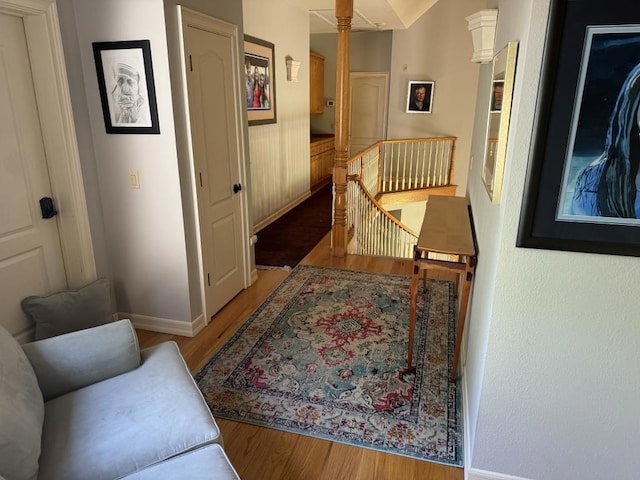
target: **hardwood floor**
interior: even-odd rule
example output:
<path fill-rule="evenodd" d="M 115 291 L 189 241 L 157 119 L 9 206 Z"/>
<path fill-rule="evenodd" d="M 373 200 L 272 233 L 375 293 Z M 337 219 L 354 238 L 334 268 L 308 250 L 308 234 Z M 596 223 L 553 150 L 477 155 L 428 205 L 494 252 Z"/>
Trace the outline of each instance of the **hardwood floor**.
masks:
<path fill-rule="evenodd" d="M 217 419 L 224 439 L 226 452 L 242 480 L 396 480 L 462 480 L 464 476 L 461 469 L 309 437 L 221 419 Z M 196 373 L 225 341 L 281 282 L 289 273 L 283 270 L 259 270 L 259 278 L 252 286 L 239 294 L 213 318 L 207 327 L 194 338 L 190 338 L 139 330 L 138 335 L 141 349 L 168 340 L 176 341 L 192 373 Z M 375 272 L 410 275 L 412 264 L 406 260 L 348 255 L 342 260 L 331 256 L 330 233 L 300 263 Z M 455 280 L 453 276 L 445 272 L 436 272 L 433 277 Z"/>

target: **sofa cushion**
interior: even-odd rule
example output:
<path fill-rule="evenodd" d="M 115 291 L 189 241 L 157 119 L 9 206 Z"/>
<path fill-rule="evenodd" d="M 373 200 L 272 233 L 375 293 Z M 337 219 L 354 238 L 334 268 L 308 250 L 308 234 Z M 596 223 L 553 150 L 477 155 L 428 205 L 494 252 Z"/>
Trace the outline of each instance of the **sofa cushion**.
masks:
<path fill-rule="evenodd" d="M 174 342 L 167 342 L 142 351 L 142 365 L 135 370 L 56 398 L 45 404 L 45 418 L 43 430 L 39 480 L 68 479 L 83 479 L 102 480 L 119 478 L 177 455 L 210 443 L 221 442 L 219 431 L 210 411 L 186 366 Z"/>
<path fill-rule="evenodd" d="M 20 346 L 8 331 L 0 326 L 0 476 L 9 479 L 22 480 L 36 478 L 38 470 L 38 458 L 40 454 L 40 442 L 43 425 L 44 405 L 35 374 Z"/>
<path fill-rule="evenodd" d="M 127 480 L 184 479 L 195 480 L 241 480 L 229 460 L 220 444 L 213 444 L 179 455 L 168 460 L 144 469 L 126 477 Z"/>
<path fill-rule="evenodd" d="M 35 323 L 35 339 L 38 340 L 107 323 L 113 320 L 113 312 L 110 281 L 103 277 L 82 288 L 75 290 L 68 290 L 44 296 L 30 296 L 23 299 L 21 305 L 23 310 Z"/>
<path fill-rule="evenodd" d="M 45 401 L 81 388 L 132 370 L 140 366 L 140 353 L 135 331 L 129 319 L 124 319 L 115 322 L 22 345 L 22 348 L 35 372 L 42 395 Z"/>

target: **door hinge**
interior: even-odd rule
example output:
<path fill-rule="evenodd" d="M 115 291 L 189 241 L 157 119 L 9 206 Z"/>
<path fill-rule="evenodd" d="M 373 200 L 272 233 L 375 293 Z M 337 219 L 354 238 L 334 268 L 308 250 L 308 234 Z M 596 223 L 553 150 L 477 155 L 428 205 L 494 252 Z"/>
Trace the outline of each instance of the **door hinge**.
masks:
<path fill-rule="evenodd" d="M 189 54 L 189 59 L 190 71 L 193 71 L 192 58 L 191 54 L 190 56 Z"/>
<path fill-rule="evenodd" d="M 207 280 L 209 288 L 211 286 L 210 279 L 210 275 L 211 274 L 207 273 Z"/>

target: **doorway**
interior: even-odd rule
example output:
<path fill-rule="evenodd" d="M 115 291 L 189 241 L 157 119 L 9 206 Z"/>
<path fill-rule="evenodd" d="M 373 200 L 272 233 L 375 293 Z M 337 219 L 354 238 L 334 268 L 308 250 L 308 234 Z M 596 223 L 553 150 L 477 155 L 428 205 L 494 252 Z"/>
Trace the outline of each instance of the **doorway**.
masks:
<path fill-rule="evenodd" d="M 0 6 L 2 21 L 4 69 L 1 75 L 0 89 L 11 98 L 2 102 L 2 131 L 14 139 L 17 156 L 10 154 L 7 142 L 3 142 L 2 164 L 3 195 L 11 195 L 11 202 L 1 199 L 5 205 L 11 205 L 11 211 L 3 211 L 0 221 L 2 244 L 0 248 L 0 322 L 20 341 L 31 340 L 32 324 L 20 310 L 20 300 L 29 295 L 42 295 L 67 287 L 80 287 L 95 279 L 96 272 L 79 157 L 64 63 L 55 3 L 51 0 L 34 3 L 27 0 L 8 0 Z M 42 219 L 39 201 L 41 197 L 51 197 L 55 204 L 63 204 L 58 216 Z M 28 52 L 15 56 L 16 51 L 28 44 Z M 14 76 L 18 71 L 22 71 L 18 85 Z M 19 135 L 10 135 L 14 128 L 19 128 Z M 36 152 L 34 143 L 40 143 Z"/>
<path fill-rule="evenodd" d="M 389 73 L 382 73 L 351 72 L 350 77 L 350 95 L 351 101 L 350 110 L 349 153 L 350 157 L 380 140 L 386 139 L 386 133 L 389 87 Z"/>
<path fill-rule="evenodd" d="M 249 262 L 246 224 L 246 191 L 243 184 L 242 166 L 244 161 L 241 118 L 242 107 L 239 90 L 238 35 L 236 26 L 181 7 L 182 36 L 189 117 L 192 162 L 197 205 L 202 273 L 203 308 L 206 322 L 247 285 L 245 273 Z"/>

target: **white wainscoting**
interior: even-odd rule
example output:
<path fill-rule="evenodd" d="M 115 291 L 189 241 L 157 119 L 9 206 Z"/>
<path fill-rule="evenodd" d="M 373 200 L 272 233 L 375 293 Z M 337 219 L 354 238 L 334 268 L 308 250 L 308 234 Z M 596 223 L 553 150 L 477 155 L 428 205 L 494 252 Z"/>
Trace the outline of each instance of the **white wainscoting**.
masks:
<path fill-rule="evenodd" d="M 277 219 L 276 212 L 285 211 L 284 207 L 308 196 L 310 176 L 309 171 L 309 117 L 304 112 L 282 113 L 278 110 L 278 123 L 249 127 L 250 159 L 254 225 L 263 225 L 265 221 Z"/>

